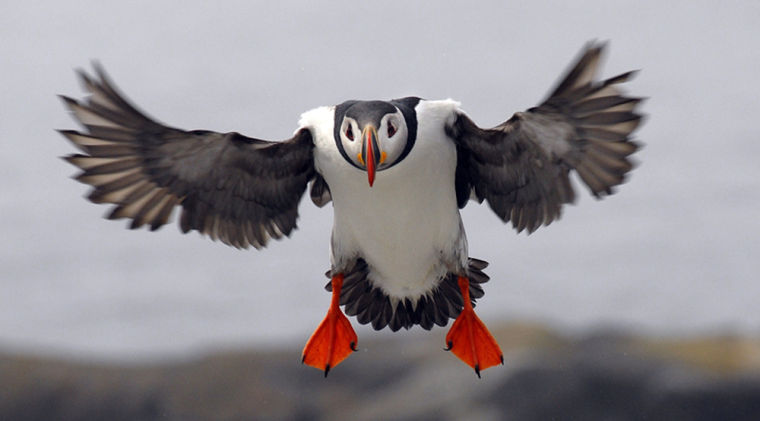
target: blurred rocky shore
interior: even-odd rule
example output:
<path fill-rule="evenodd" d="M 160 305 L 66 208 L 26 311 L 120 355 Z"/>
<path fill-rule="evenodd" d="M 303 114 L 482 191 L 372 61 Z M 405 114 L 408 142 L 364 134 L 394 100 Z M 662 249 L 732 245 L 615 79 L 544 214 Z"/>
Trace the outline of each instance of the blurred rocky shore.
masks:
<path fill-rule="evenodd" d="M 577 338 L 564 336 L 541 326 L 510 324 L 492 329 L 505 352 L 505 365 L 484 370 L 482 380 L 452 355 L 442 350 L 444 328 L 430 333 L 417 330 L 401 335 L 383 335 L 381 339 L 361 340 L 358 351 L 324 378 L 321 372 L 299 364 L 300 346 L 267 351 L 249 350 L 220 352 L 180 362 L 145 364 L 100 364 L 0 353 L 0 420 L 146 420 L 255 420 L 260 419 L 331 420 L 760 420 L 760 340 L 734 337 L 654 338 L 603 331 Z"/>

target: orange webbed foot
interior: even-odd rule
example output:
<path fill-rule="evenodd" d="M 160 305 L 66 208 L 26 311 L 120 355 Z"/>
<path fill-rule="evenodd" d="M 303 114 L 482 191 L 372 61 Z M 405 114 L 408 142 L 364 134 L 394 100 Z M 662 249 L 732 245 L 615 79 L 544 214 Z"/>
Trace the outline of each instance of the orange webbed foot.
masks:
<path fill-rule="evenodd" d="M 336 366 L 356 350 L 357 336 L 350 323 L 339 307 L 339 301 L 343 280 L 343 274 L 332 277 L 332 300 L 326 316 L 308 340 L 302 353 L 302 362 L 308 365 L 324 371 L 326 377 L 332 367 Z"/>
<path fill-rule="evenodd" d="M 461 291 L 464 303 L 464 307 L 447 334 L 446 338 L 447 350 L 450 351 L 465 363 L 473 368 L 480 378 L 480 371 L 499 364 L 503 364 L 503 354 L 498 344 L 483 322 L 478 317 L 473 310 L 469 293 L 469 280 L 464 277 L 458 277 L 458 284 Z"/>

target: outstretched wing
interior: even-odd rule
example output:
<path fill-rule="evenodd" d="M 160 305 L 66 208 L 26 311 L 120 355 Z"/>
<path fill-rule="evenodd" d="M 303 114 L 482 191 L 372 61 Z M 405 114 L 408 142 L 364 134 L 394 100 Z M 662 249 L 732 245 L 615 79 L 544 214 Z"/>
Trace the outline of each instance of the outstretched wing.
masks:
<path fill-rule="evenodd" d="M 642 98 L 625 97 L 617 85 L 631 78 L 633 71 L 602 81 L 594 80 L 604 46 L 591 44 L 586 47 L 577 61 L 545 101 L 537 107 L 516 114 L 507 121 L 491 129 L 480 129 L 467 115 L 459 114 L 447 131 L 457 144 L 458 160 L 456 174 L 456 186 L 459 205 L 463 207 L 472 195 L 480 201 L 486 200 L 493 211 L 505 222 L 511 221 L 518 232 L 527 229 L 530 233 L 542 225 L 547 225 L 560 216 L 562 204 L 574 202 L 575 194 L 569 179 L 570 170 L 575 170 L 594 196 L 599 197 L 613 193 L 613 187 L 622 183 L 626 175 L 634 166 L 629 157 L 640 147 L 629 137 L 643 119 L 636 109 Z"/>
<path fill-rule="evenodd" d="M 84 170 L 75 178 L 94 187 L 88 197 L 92 202 L 114 204 L 108 219 L 130 218 L 132 230 L 148 224 L 153 231 L 166 224 L 176 206 L 182 206 L 180 225 L 182 232 L 196 230 L 236 248 L 264 247 L 270 238 L 286 237 L 296 227 L 297 207 L 309 181 L 315 174 L 312 156 L 313 144 L 310 132 L 302 128 L 289 141 L 273 142 L 246 137 L 235 132 L 223 133 L 202 130 L 186 131 L 161 125 L 136 109 L 118 92 L 100 67 L 96 65 L 96 79 L 80 71 L 81 80 L 90 95 L 82 101 L 61 97 L 74 116 L 84 127 L 83 131 L 62 130 L 62 134 L 83 152 L 65 157 L 67 161 Z"/>

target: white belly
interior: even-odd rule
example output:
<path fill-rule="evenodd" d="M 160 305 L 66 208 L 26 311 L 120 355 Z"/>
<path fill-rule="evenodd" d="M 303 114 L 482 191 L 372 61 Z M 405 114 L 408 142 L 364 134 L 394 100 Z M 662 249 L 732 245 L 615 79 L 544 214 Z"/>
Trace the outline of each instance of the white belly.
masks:
<path fill-rule="evenodd" d="M 330 186 L 334 209 L 334 222 L 331 255 L 333 267 L 341 268 L 360 256 L 369 264 L 369 279 L 391 297 L 415 299 L 433 289 L 445 273 L 461 271 L 467 259 L 467 246 L 456 201 L 455 186 L 456 151 L 453 142 L 446 137 L 441 119 L 423 119 L 418 124 L 418 136 L 414 147 L 406 158 L 393 167 L 377 173 L 373 187 L 368 186 L 367 173 L 347 164 L 341 156 L 333 151 L 332 138 L 317 143 L 316 160 L 317 168 Z"/>
<path fill-rule="evenodd" d="M 378 174 L 373 188 L 368 187 L 365 173 L 357 171 L 356 183 L 347 188 L 338 188 L 333 191 L 334 215 L 332 258 L 335 265 L 342 266 L 340 260 L 362 257 L 370 266 L 370 280 L 381 288 L 391 297 L 417 297 L 431 289 L 449 271 L 456 270 L 462 257 L 467 255 L 460 241 L 462 237 L 460 219 L 455 198 L 453 172 L 442 168 L 426 168 L 425 172 L 415 172 L 415 178 L 400 176 L 404 169 L 395 167 Z"/>

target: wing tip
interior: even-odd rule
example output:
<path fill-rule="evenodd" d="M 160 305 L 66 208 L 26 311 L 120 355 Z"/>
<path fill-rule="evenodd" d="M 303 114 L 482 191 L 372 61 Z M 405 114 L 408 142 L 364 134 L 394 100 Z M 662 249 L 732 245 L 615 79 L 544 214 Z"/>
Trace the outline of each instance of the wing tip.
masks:
<path fill-rule="evenodd" d="M 561 96 L 566 93 L 580 86 L 594 82 L 597 73 L 601 65 L 602 59 L 608 49 L 610 41 L 593 39 L 585 43 L 581 50 L 571 62 L 568 69 L 560 79 L 556 86 L 547 97 L 547 99 L 557 96 Z M 635 69 L 610 78 L 602 82 L 604 85 L 608 85 L 620 83 L 627 81 L 637 76 L 641 69 Z"/>
<path fill-rule="evenodd" d="M 58 94 L 57 96 L 64 104 L 69 110 L 69 111 L 73 111 L 74 107 L 79 105 L 79 102 L 75 99 L 69 96 L 62 94 Z"/>
<path fill-rule="evenodd" d="M 609 44 L 610 44 L 610 40 L 600 40 L 595 38 L 586 42 L 578 55 L 579 59 L 574 62 L 577 63 L 585 57 L 588 56 L 601 56 L 606 51 Z"/>
<path fill-rule="evenodd" d="M 116 94 L 123 99 L 124 95 L 119 92 L 115 87 L 115 85 L 106 71 L 102 63 L 96 59 L 92 59 L 90 64 L 99 80 L 100 87 L 112 92 Z"/>
<path fill-rule="evenodd" d="M 74 140 L 74 136 L 82 135 L 79 131 L 71 129 L 54 129 L 75 147 L 83 152 L 87 152 L 82 149 L 80 144 Z"/>

